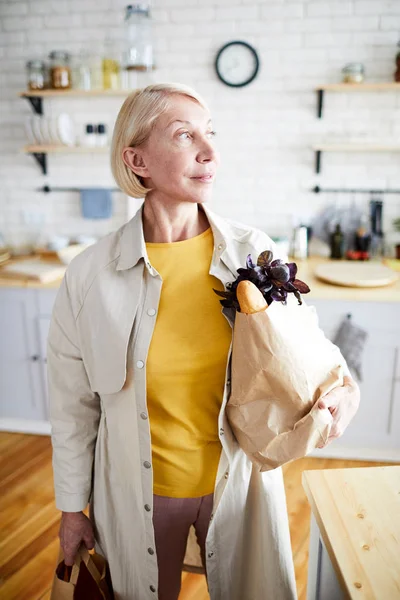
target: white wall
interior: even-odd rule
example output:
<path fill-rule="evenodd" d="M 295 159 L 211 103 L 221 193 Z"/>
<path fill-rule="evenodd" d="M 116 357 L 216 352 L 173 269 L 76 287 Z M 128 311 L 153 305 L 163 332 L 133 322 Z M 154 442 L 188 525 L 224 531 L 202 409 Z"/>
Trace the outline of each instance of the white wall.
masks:
<path fill-rule="evenodd" d="M 400 27 L 400 0 L 226 0 L 157 0 L 153 5 L 156 45 L 157 79 L 183 82 L 196 88 L 211 105 L 222 162 L 215 188 L 214 209 L 227 216 L 254 224 L 273 234 L 286 227 L 292 214 L 313 215 L 329 198 L 308 192 L 313 185 L 400 188 L 400 153 L 364 154 L 324 154 L 322 174 L 315 177 L 312 143 L 327 136 L 362 136 L 400 142 L 400 94 L 395 92 L 354 94 L 326 94 L 324 119 L 316 119 L 315 85 L 340 80 L 342 65 L 353 60 L 365 63 L 368 80 L 392 81 Z M 24 211 L 46 213 L 46 231 L 69 234 L 86 232 L 102 234 L 119 226 L 127 217 L 123 194 L 115 194 L 115 215 L 113 220 L 95 223 L 81 219 L 78 193 L 42 194 L 34 190 L 47 182 L 52 185 L 114 185 L 106 155 L 49 155 L 49 175 L 43 178 L 33 158 L 18 152 L 25 142 L 24 120 L 32 111 L 27 101 L 16 97 L 26 87 L 25 61 L 33 57 L 46 58 L 50 50 L 61 49 L 77 52 L 85 43 L 101 44 L 106 34 L 121 39 L 124 1 L 119 0 L 0 0 L 0 113 L 0 232 L 24 235 L 29 228 L 24 222 Z M 245 89 L 230 89 L 218 81 L 213 66 L 215 54 L 221 45 L 233 39 L 244 39 L 256 46 L 262 62 L 260 76 Z M 112 125 L 123 99 L 45 100 L 45 114 L 56 114 L 62 110 L 71 112 L 80 128 L 86 122 L 106 122 Z M 400 195 L 385 197 L 385 227 L 390 228 L 392 218 L 400 214 Z M 367 196 L 358 200 L 367 203 Z"/>

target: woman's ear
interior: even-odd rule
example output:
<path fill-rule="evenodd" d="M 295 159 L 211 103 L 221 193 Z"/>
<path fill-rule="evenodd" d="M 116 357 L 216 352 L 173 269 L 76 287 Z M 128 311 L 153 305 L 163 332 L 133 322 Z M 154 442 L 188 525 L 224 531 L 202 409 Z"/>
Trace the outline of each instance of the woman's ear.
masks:
<path fill-rule="evenodd" d="M 123 149 L 122 156 L 124 163 L 137 175 L 141 177 L 149 177 L 149 173 L 147 168 L 145 162 L 144 158 L 141 152 L 138 148 L 131 147 L 127 147 Z"/>

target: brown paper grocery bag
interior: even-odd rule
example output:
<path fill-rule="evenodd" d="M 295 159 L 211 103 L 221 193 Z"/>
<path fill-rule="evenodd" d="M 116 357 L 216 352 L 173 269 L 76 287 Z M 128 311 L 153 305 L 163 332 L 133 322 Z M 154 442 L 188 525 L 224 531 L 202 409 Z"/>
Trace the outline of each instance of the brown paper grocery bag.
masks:
<path fill-rule="evenodd" d="M 112 590 L 110 574 L 107 563 L 104 557 L 97 553 L 90 553 L 82 543 L 79 549 L 73 567 L 66 567 L 64 560 L 64 555 L 60 546 L 59 555 L 53 581 L 51 593 L 51 600 L 113 600 L 114 596 Z"/>
<path fill-rule="evenodd" d="M 289 296 L 285 305 L 280 302 L 273 302 L 264 311 L 253 314 L 236 313 L 233 331 L 231 394 L 226 407 L 227 417 L 240 446 L 260 471 L 271 470 L 285 463 L 307 455 L 322 441 L 326 441 L 331 428 L 332 416 L 329 410 L 317 408 L 317 403 L 320 397 L 335 387 L 343 384 L 343 363 L 339 350 L 326 337 L 318 325 L 318 319 L 314 307 L 298 304 L 294 297 Z"/>

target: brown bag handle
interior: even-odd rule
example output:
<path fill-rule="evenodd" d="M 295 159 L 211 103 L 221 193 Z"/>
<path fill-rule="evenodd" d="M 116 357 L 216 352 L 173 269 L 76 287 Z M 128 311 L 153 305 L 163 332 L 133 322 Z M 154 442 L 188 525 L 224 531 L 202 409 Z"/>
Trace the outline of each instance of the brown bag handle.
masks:
<path fill-rule="evenodd" d="M 93 550 L 89 551 L 83 542 L 78 549 L 77 560 L 79 556 L 78 565 L 79 565 L 81 560 L 84 562 L 88 570 L 97 584 L 101 579 L 105 576 L 106 568 L 106 563 L 104 558 Z"/>

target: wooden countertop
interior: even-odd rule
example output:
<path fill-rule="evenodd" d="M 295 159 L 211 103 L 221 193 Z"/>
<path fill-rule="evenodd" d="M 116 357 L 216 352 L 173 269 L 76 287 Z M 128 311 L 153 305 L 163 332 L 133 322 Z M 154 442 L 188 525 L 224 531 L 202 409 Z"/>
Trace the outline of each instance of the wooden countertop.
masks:
<path fill-rule="evenodd" d="M 329 284 L 318 279 L 314 274 L 314 270 L 317 264 L 324 262 L 331 263 L 340 261 L 334 261 L 321 257 L 312 257 L 306 260 L 295 260 L 298 267 L 297 277 L 307 283 L 311 290 L 309 294 L 304 295 L 305 301 L 308 302 L 312 299 L 347 300 L 354 301 L 385 302 L 400 302 L 400 272 L 397 282 L 383 287 L 367 288 L 347 287 Z"/>
<path fill-rule="evenodd" d="M 303 485 L 324 542 L 339 581 L 350 599 L 365 600 L 394 600 L 400 597 L 400 466 L 389 466 L 385 467 L 373 467 L 304 471 L 303 476 Z"/>
<path fill-rule="evenodd" d="M 372 288 L 367 288 L 343 287 L 329 284 L 317 279 L 313 273 L 314 267 L 322 262 L 333 262 L 328 259 L 321 257 L 312 257 L 306 260 L 295 260 L 298 266 L 298 278 L 304 281 L 309 285 L 311 292 L 304 297 L 306 301 L 313 299 L 348 300 L 359 301 L 388 302 L 400 302 L 400 276 L 396 283 L 384 287 Z M 25 278 L 8 278 L 3 275 L 0 268 L 0 287 L 9 287 L 47 289 L 53 289 L 59 287 L 61 279 L 54 282 L 45 284 Z"/>

